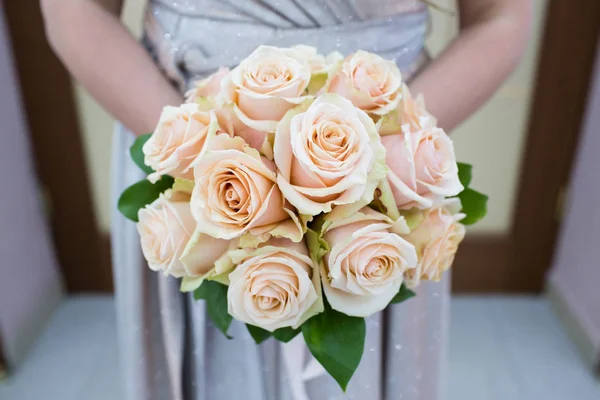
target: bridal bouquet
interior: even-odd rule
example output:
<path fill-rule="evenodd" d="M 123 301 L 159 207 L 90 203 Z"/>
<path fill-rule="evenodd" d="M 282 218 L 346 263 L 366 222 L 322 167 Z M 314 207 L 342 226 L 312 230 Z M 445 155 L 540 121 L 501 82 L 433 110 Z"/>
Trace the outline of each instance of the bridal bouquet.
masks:
<path fill-rule="evenodd" d="M 148 177 L 125 190 L 117 204 L 122 214 L 137 223 L 143 253 L 151 269 L 181 279 L 181 290 L 206 301 L 209 318 L 226 335 L 233 318 L 245 323 L 257 344 L 271 337 L 285 343 L 301 333 L 312 354 L 344 390 L 362 358 L 366 328 L 364 318 L 413 296 L 413 290 L 422 280 L 435 281 L 450 267 L 466 227 L 485 216 L 487 197 L 470 188 L 471 165 L 456 163 L 452 141 L 426 110 L 422 99 L 413 99 L 395 63 L 361 50 L 344 58 L 336 52 L 326 57 L 307 45 L 284 48 L 261 46 L 232 70 L 224 68 L 196 84 L 181 107 L 166 106 L 154 132 L 138 138 L 131 148 L 131 156 Z"/>

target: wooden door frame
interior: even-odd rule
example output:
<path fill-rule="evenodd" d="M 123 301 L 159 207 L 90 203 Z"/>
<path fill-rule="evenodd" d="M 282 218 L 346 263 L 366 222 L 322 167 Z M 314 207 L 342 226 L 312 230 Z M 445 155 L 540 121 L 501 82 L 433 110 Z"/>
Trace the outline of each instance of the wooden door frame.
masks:
<path fill-rule="evenodd" d="M 47 202 L 54 243 L 64 279 L 69 292 L 98 291 L 110 291 L 112 287 L 112 276 L 109 257 L 95 217 L 83 145 L 74 98 L 73 88 L 70 76 L 49 46 L 46 38 L 39 0 L 21 0 L 17 1 L 4 1 L 4 7 L 23 101 L 23 105 L 27 119 L 36 166 L 36 171 L 42 187 L 41 194 Z"/>
<path fill-rule="evenodd" d="M 567 188 L 586 106 L 600 28 L 600 0 L 580 0 L 575 3 L 571 0 L 549 0 L 534 90 L 534 98 L 529 117 L 528 132 L 511 232 L 505 236 L 477 236 L 467 239 L 457 254 L 453 279 L 454 290 L 458 292 L 538 292 L 544 289 L 546 272 L 551 265 L 559 226 L 562 201 Z"/>
<path fill-rule="evenodd" d="M 6 379 L 8 372 L 8 365 L 6 359 L 5 355 L 4 357 L 3 342 L 1 332 L 0 333 L 0 382 L 1 384 L 4 379 Z"/>

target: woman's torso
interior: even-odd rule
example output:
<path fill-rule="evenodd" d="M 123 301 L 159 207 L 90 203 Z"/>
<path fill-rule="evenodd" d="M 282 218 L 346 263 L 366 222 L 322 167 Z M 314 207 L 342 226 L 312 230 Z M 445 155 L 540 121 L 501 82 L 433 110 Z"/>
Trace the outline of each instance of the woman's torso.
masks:
<path fill-rule="evenodd" d="M 395 60 L 407 79 L 423 64 L 426 58 L 423 48 L 428 22 L 427 6 L 419 0 L 151 0 L 147 11 L 145 25 L 145 42 L 151 52 L 170 78 L 177 82 L 183 91 L 195 79 L 211 73 L 220 66 L 234 66 L 258 46 L 264 44 L 279 46 L 302 44 L 315 46 L 323 53 L 338 51 L 345 54 L 361 49 L 378 53 L 387 58 Z"/>

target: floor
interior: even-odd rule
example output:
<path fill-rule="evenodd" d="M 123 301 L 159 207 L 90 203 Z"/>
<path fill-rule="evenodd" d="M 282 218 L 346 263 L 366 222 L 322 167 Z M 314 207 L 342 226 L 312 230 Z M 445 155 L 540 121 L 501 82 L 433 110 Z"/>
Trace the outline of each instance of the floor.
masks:
<path fill-rule="evenodd" d="M 456 297 L 452 304 L 452 323 L 448 383 L 448 400 L 562 400 L 566 399 L 587 400 L 600 400 L 600 383 L 583 364 L 576 349 L 569 340 L 545 299 L 526 297 Z M 73 297 L 62 305 L 25 363 L 8 381 L 0 383 L 0 400 L 120 400 L 120 379 L 117 364 L 117 350 L 114 312 L 111 297 Z"/>

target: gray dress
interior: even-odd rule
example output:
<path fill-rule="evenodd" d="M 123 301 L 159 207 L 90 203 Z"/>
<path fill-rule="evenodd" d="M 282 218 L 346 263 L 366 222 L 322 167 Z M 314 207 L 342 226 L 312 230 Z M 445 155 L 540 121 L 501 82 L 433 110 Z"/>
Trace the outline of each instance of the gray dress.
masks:
<path fill-rule="evenodd" d="M 285 346 L 271 340 L 258 347 L 254 344 L 243 324 L 234 322 L 229 330 L 234 340 L 227 340 L 207 319 L 203 302 L 197 302 L 178 292 L 178 282 L 148 270 L 142 257 L 135 225 L 121 217 L 115 207 L 112 235 L 116 297 L 123 382 L 127 400 L 165 399 L 216 400 L 241 398 L 251 400 L 320 400 L 339 399 L 400 400 L 436 400 L 441 398 L 449 295 L 448 278 L 440 284 L 422 284 L 416 298 L 369 318 L 367 325 L 368 332 L 363 359 L 345 395 L 330 376 L 320 374 L 300 337 Z M 144 43 L 164 72 L 183 92 L 194 78 L 205 76 L 220 66 L 234 66 L 260 44 L 284 46 L 299 44 L 314 45 L 323 53 L 336 50 L 346 54 L 361 48 L 397 61 L 405 79 L 409 79 L 426 61 L 423 45 L 427 30 L 428 14 L 427 7 L 417 0 L 155 0 L 150 2 L 147 17 Z M 119 126 L 114 135 L 113 186 L 115 199 L 124 188 L 143 177 L 128 157 L 127 150 L 133 140 L 133 135 Z"/>

